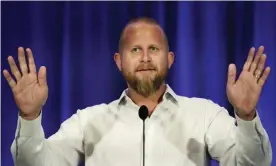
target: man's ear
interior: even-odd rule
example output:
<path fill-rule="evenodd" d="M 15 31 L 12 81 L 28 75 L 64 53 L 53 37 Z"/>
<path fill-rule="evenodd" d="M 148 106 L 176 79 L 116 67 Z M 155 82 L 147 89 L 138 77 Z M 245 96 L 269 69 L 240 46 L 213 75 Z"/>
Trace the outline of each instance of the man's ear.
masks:
<path fill-rule="evenodd" d="M 119 70 L 121 71 L 121 55 L 119 53 L 115 53 L 114 56 L 114 60 Z"/>
<path fill-rule="evenodd" d="M 174 62 L 174 53 L 173 52 L 169 52 L 168 55 L 168 68 L 170 69 L 172 65 Z"/>

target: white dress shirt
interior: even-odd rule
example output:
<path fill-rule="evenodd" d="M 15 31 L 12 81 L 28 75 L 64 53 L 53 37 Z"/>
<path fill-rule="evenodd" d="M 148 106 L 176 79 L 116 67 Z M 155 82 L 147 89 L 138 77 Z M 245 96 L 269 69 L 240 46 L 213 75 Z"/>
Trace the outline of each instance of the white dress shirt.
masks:
<path fill-rule="evenodd" d="M 176 95 L 168 85 L 162 101 L 156 108 L 151 117 L 146 119 L 145 124 L 145 166 L 201 166 L 208 165 L 209 156 L 214 159 L 218 160 L 222 166 L 270 166 L 272 158 L 272 151 L 268 135 L 262 125 L 258 114 L 253 121 L 245 121 L 241 119 L 231 117 L 226 109 L 216 104 L 209 100 L 200 98 L 190 98 Z M 86 166 L 142 166 L 142 139 L 143 121 L 139 118 L 138 113 L 139 107 L 128 97 L 124 91 L 119 99 L 107 104 L 101 104 L 89 107 L 82 110 L 78 110 L 77 113 L 62 123 L 60 129 L 53 135 L 47 139 L 45 138 L 43 128 L 41 124 L 41 114 L 37 119 L 28 121 L 23 119 L 19 116 L 15 139 L 11 147 L 14 162 L 18 166 L 77 166 L 79 162 L 84 161 Z"/>

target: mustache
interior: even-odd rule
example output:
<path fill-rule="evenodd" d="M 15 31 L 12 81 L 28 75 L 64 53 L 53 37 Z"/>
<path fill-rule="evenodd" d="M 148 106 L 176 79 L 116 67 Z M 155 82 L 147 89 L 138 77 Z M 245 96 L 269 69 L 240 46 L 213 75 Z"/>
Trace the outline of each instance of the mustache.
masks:
<path fill-rule="evenodd" d="M 150 70 L 156 70 L 156 67 L 154 65 L 150 64 L 141 64 L 143 65 L 139 65 L 136 69 L 136 71 Z"/>

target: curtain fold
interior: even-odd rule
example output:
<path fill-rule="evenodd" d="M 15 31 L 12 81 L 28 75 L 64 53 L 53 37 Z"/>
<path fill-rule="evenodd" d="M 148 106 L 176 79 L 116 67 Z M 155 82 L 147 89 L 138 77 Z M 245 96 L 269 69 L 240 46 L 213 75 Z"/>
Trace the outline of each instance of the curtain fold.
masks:
<path fill-rule="evenodd" d="M 7 57 L 13 55 L 17 62 L 17 48 L 20 46 L 32 48 L 38 71 L 41 65 L 47 66 L 47 79 L 49 87 L 49 96 L 43 111 L 43 126 L 47 137 L 56 132 L 63 121 L 80 109 L 97 104 L 110 102 L 117 99 L 125 88 L 126 84 L 113 59 L 114 53 L 118 52 L 118 43 L 121 31 L 125 24 L 132 18 L 143 16 L 153 17 L 161 24 L 168 37 L 170 48 L 175 54 L 175 62 L 169 73 L 167 81 L 177 94 L 192 97 L 203 97 L 214 101 L 229 110 L 230 115 L 233 115 L 233 109 L 227 100 L 226 91 L 226 86 L 228 67 L 229 63 L 235 63 L 239 74 L 247 57 L 248 51 L 252 46 L 257 47 L 264 44 L 267 57 L 267 64 L 271 66 L 272 70 L 264 88 L 257 108 L 263 124 L 269 135 L 272 143 L 272 149 L 276 148 L 276 135 L 275 131 L 276 123 L 276 41 L 276 2 L 270 2 L 167 2 L 163 1 L 155 2 L 44 2 L 6 2 L 1 2 L 1 40 L 1 69 L 9 69 Z M 17 121 L 18 110 L 13 99 L 12 93 L 2 73 L 1 78 L 1 150 L 2 158 L 0 163 L 4 166 L 14 166 L 9 148 L 14 138 Z M 272 166 L 276 166 L 276 162 L 274 160 Z M 212 165 L 218 165 L 213 160 Z"/>

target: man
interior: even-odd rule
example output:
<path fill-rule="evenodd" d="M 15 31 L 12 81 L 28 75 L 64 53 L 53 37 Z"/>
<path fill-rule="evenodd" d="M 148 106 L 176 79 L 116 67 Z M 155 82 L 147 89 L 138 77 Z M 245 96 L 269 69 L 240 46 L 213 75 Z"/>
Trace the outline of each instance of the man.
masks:
<path fill-rule="evenodd" d="M 81 110 L 61 124 L 61 128 L 50 138 L 46 139 L 41 125 L 42 111 L 48 95 L 48 89 L 46 79 L 46 67 L 41 67 L 37 75 L 32 53 L 30 49 L 26 49 L 29 65 L 26 64 L 23 47 L 18 49 L 19 63 L 22 75 L 19 71 L 12 57 L 7 58 L 16 81 L 12 79 L 8 71 L 4 69 L 3 73 L 12 89 L 16 103 L 19 109 L 18 125 L 15 139 L 11 148 L 13 158 L 17 166 L 75 166 L 84 159 L 86 166 L 140 166 L 142 162 L 142 121 L 137 114 L 140 106 L 145 105 L 149 110 L 149 117 L 145 122 L 145 134 L 146 138 L 145 149 L 145 166 L 200 166 L 207 165 L 209 156 L 219 161 L 222 166 L 248 165 L 267 166 L 271 164 L 272 152 L 268 135 L 262 125 L 257 112 L 255 108 L 259 99 L 261 92 L 270 71 L 270 67 L 264 68 L 266 57 L 263 53 L 264 47 L 260 46 L 254 57 L 255 49 L 251 48 L 241 74 L 236 81 L 236 68 L 234 64 L 229 65 L 229 70 L 227 84 L 227 97 L 235 109 L 235 118 L 229 116 L 227 110 L 207 99 L 195 98 L 189 98 L 177 95 L 165 82 L 166 75 L 174 60 L 174 54 L 170 52 L 167 39 L 163 30 L 153 19 L 145 18 L 139 18 L 129 22 L 122 32 L 119 47 L 119 52 L 114 55 L 114 59 L 128 84 L 128 88 L 122 94 L 120 98 L 110 103 L 97 105 Z"/>

